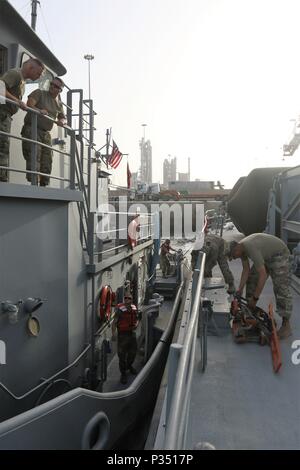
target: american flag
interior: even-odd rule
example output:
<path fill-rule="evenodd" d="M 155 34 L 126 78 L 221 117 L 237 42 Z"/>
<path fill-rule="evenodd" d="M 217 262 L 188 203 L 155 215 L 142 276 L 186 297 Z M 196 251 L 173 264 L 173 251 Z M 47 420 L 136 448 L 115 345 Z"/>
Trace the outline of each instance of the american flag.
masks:
<path fill-rule="evenodd" d="M 119 151 L 118 147 L 114 141 L 113 140 L 113 145 L 112 152 L 109 158 L 108 159 L 108 163 L 110 166 L 111 167 L 115 169 L 117 168 L 121 161 L 123 156 L 121 152 Z"/>

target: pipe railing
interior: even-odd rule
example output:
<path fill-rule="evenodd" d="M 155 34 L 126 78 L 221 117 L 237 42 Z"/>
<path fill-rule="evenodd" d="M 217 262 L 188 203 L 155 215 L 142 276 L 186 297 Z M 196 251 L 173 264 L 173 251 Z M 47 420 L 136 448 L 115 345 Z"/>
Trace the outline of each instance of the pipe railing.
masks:
<path fill-rule="evenodd" d="M 84 349 L 73 361 L 62 369 L 57 372 L 50 377 L 48 378 L 43 378 L 41 383 L 39 384 L 22 395 L 17 395 L 8 388 L 6 387 L 4 383 L 0 382 L 0 389 L 2 389 L 8 395 L 15 400 L 22 400 L 41 388 L 46 384 L 52 382 L 55 378 L 64 373 L 78 364 L 82 357 L 84 357 L 91 347 L 90 343 Z"/>
<path fill-rule="evenodd" d="M 89 220 L 90 234 L 88 242 L 89 264 L 94 264 L 95 256 L 98 256 L 98 262 L 102 260 L 102 257 L 109 253 L 118 254 L 121 249 L 130 248 L 128 241 L 128 235 L 130 235 L 128 228 L 131 221 L 138 218 L 147 223 L 142 223 L 136 237 L 136 246 L 140 245 L 146 241 L 151 239 L 155 233 L 155 225 L 153 222 L 153 216 L 156 214 L 124 212 L 116 211 L 104 211 L 106 210 L 93 213 L 90 214 Z M 99 227 L 98 231 L 95 226 L 97 224 L 96 217 L 113 215 L 117 216 L 116 220 L 114 221 L 115 227 L 105 230 L 106 226 L 110 224 L 111 220 L 99 220 L 98 224 L 103 223 L 103 227 Z M 126 215 L 126 226 L 120 226 L 120 220 L 119 215 Z M 114 245 L 106 249 L 103 249 L 103 245 L 105 241 L 113 244 Z M 106 234 L 108 239 L 103 238 Z"/>
<path fill-rule="evenodd" d="M 57 121 L 35 109 L 26 106 L 23 110 L 32 114 L 31 131 L 31 139 L 0 131 L 0 135 L 4 135 L 10 138 L 26 142 L 30 144 L 32 149 L 31 156 L 31 170 L 19 170 L 13 167 L 8 167 L 0 166 L 0 168 L 12 172 L 22 173 L 31 175 L 31 185 L 37 186 L 39 176 L 46 176 L 50 179 L 69 183 L 71 189 L 79 188 L 83 194 L 83 203 L 77 203 L 79 212 L 82 237 L 89 255 L 90 261 L 94 259 L 95 254 L 100 255 L 106 251 L 101 250 L 101 242 L 95 241 L 94 234 L 94 215 L 90 211 L 91 197 L 90 193 L 91 173 L 91 151 L 93 139 L 93 129 L 90 130 L 89 141 L 89 157 L 87 161 L 88 165 L 88 189 L 86 189 L 84 176 L 83 165 L 84 156 L 80 155 L 76 143 L 76 131 L 69 126 L 57 124 Z M 37 171 L 37 154 L 38 146 L 49 149 L 54 152 L 70 158 L 70 179 L 50 175 Z M 38 141 L 37 134 L 37 123 L 38 115 L 65 129 L 70 136 L 70 152 L 63 151 Z M 92 122 L 93 118 L 96 113 L 93 110 L 93 104 L 91 100 L 83 100 L 82 90 L 69 90 L 68 95 L 67 111 L 68 123 L 72 124 L 72 112 L 73 108 L 72 97 L 73 93 L 79 93 L 79 114 L 82 115 L 84 105 L 89 109 L 90 122 Z M 140 231 L 137 244 L 151 237 L 151 230 L 154 224 L 143 223 L 140 227 Z M 124 214 L 128 216 L 138 217 L 142 220 L 147 217 L 151 221 L 152 214 L 138 213 L 129 213 L 113 212 L 118 216 Z M 119 233 L 127 229 L 120 227 L 107 232 L 108 233 Z M 1 95 L 3 99 L 21 108 L 19 104 L 12 100 Z M 79 127 L 81 131 L 78 137 L 84 138 L 83 134 L 82 119 Z M 115 248 L 117 253 L 124 245 L 118 245 L 118 241 Z M 95 243 L 99 243 L 100 251 L 95 252 Z M 101 212 L 108 215 L 113 213 L 112 212 Z"/>
<path fill-rule="evenodd" d="M 192 301 L 192 310 L 188 327 L 182 347 L 179 345 L 173 345 L 180 349 L 179 354 L 180 354 L 176 377 L 171 393 L 170 410 L 167 417 L 165 439 L 164 449 L 173 450 L 185 449 L 186 431 L 188 422 L 189 406 L 191 391 L 192 379 L 195 368 L 195 353 L 197 337 L 198 322 L 199 314 L 201 307 L 201 292 L 203 283 L 205 262 L 206 254 L 200 252 L 197 266 L 194 272 L 193 284 L 195 284 L 194 295 Z"/>
<path fill-rule="evenodd" d="M 48 177 L 49 175 L 45 173 L 29 170 L 22 170 L 12 167 L 0 166 L 0 169 L 2 169 L 13 172 L 17 173 L 21 173 L 26 174 L 28 173 L 39 176 L 44 176 Z M 52 174 L 51 178 L 56 180 L 66 182 L 70 182 L 70 179 L 54 176 Z M 1 135 L 1 131 L 0 133 Z"/>
<path fill-rule="evenodd" d="M 0 166 L 5 170 L 20 173 L 31 174 L 31 184 L 35 187 L 38 183 L 39 176 L 48 176 L 50 179 L 69 183 L 70 189 L 78 189 L 82 191 L 83 197 L 83 202 L 77 202 L 79 214 L 83 248 L 88 248 L 89 242 L 89 222 L 90 200 L 85 184 L 82 163 L 84 159 L 83 156 L 80 156 L 76 142 L 76 131 L 71 127 L 73 106 L 72 99 L 72 91 L 67 97 L 69 102 L 65 105 L 67 109 L 67 116 L 69 125 L 60 125 L 55 120 L 48 116 L 41 113 L 37 110 L 26 106 L 25 112 L 30 112 L 32 116 L 31 130 L 32 129 L 31 139 L 0 131 L 0 135 L 4 135 L 14 139 L 27 142 L 32 145 L 32 149 L 31 170 L 20 170 L 13 167 L 6 167 Z M 66 130 L 70 138 L 70 152 L 66 152 L 52 147 L 37 140 L 37 119 L 39 115 Z M 37 152 L 38 146 L 48 149 L 65 157 L 70 157 L 70 177 L 69 179 L 43 173 L 37 171 Z M 79 93 L 80 100 L 79 107 L 80 112 L 82 112 L 83 101 L 82 90 L 73 90 L 73 93 Z M 20 108 L 20 105 L 14 101 L 2 96 L 3 100 L 16 105 Z"/>
<path fill-rule="evenodd" d="M 50 121 L 54 124 L 58 125 L 57 121 L 35 109 L 28 107 L 23 111 L 32 113 L 32 122 L 31 126 L 32 130 L 31 139 L 0 131 L 0 135 L 4 135 L 10 138 L 26 142 L 32 145 L 32 153 L 31 170 L 23 170 L 12 167 L 0 167 L 9 171 L 24 174 L 31 174 L 31 184 L 34 186 L 38 185 L 38 178 L 42 176 L 48 176 L 50 179 L 69 183 L 71 189 L 79 188 L 83 194 L 83 202 L 77 203 L 79 212 L 82 238 L 91 260 L 94 259 L 94 255 L 101 255 L 114 250 L 118 251 L 127 245 L 122 244 L 118 244 L 122 237 L 117 237 L 118 241 L 115 248 L 110 250 L 102 250 L 101 241 L 95 240 L 94 236 L 102 233 L 94 232 L 94 214 L 90 214 L 91 195 L 90 195 L 91 173 L 91 151 L 93 140 L 93 118 L 96 114 L 93 110 L 93 105 L 92 100 L 83 100 L 82 90 L 69 90 L 68 95 L 68 101 L 66 105 L 67 111 L 68 125 L 60 126 L 65 129 L 70 136 L 70 152 L 63 151 L 46 144 L 38 141 L 37 136 L 37 120 L 39 116 Z M 64 157 L 70 157 L 70 177 L 69 179 L 47 174 L 37 171 L 37 152 L 38 146 L 48 149 Z M 76 144 L 76 131 L 69 126 L 72 124 L 73 112 L 73 108 L 72 97 L 74 93 L 79 93 L 79 111 L 78 115 L 81 117 L 79 127 L 80 133 L 79 138 L 89 141 L 89 155 L 88 160 L 84 158 L 83 154 L 79 154 L 78 148 Z M 119 216 L 123 214 L 129 217 L 139 217 L 139 220 L 143 222 L 140 227 L 137 243 L 138 244 L 151 237 L 151 230 L 154 224 L 150 224 L 152 214 L 138 213 L 110 212 L 108 211 L 101 214 L 105 215 L 113 214 L 117 215 L 119 224 Z M 105 232 L 108 234 L 126 232 L 129 227 L 121 227 Z M 91 127 L 88 140 L 82 133 L 87 130 L 83 128 L 83 122 L 89 123 Z M 90 111 L 88 112 L 89 122 L 83 116 L 83 109 L 84 105 Z M 19 104 L 8 98 L 2 97 L 7 101 L 21 108 Z M 84 171 L 83 165 L 86 160 L 88 167 L 88 172 Z M 88 190 L 85 185 L 85 175 L 88 180 Z M 145 218 L 148 218 L 149 224 L 145 223 Z M 97 244 L 100 251 L 94 249 Z"/>
<path fill-rule="evenodd" d="M 136 218 L 146 218 L 146 216 L 144 215 L 120 212 L 97 212 L 96 215 L 98 216 L 102 216 L 102 214 L 107 215 L 105 214 L 110 214 L 121 215 L 119 214 L 126 215 L 132 217 L 133 215 L 133 220 Z M 94 232 L 95 234 L 117 232 L 122 231 L 128 229 L 128 226 L 124 227 L 119 227 L 106 231 L 96 231 Z M 150 219 L 149 223 L 139 224 L 139 228 L 142 228 L 155 226 L 155 225 Z M 147 218 L 152 218 L 154 215 L 154 213 L 147 214 Z M 107 221 L 108 223 L 111 221 Z"/>
<path fill-rule="evenodd" d="M 0 131 L 0 135 L 4 135 L 7 137 L 12 138 L 16 140 L 19 140 L 30 143 L 37 144 L 42 147 L 45 148 L 47 148 L 54 152 L 56 152 L 62 154 L 62 155 L 71 157 L 71 154 L 67 152 L 66 152 L 56 149 L 49 145 L 43 143 L 36 140 L 23 137 L 17 136 L 14 134 L 7 133 L 3 131 Z"/>
<path fill-rule="evenodd" d="M 117 249 L 128 247 L 128 244 L 123 244 L 121 245 L 115 246 L 109 249 L 98 252 L 93 253 L 96 255 L 103 255 L 110 252 L 115 251 Z"/>
<path fill-rule="evenodd" d="M 94 235 L 99 236 L 97 235 L 109 234 L 118 233 L 124 231 L 128 231 L 128 227 L 123 227 L 125 228 L 115 228 L 110 230 L 102 231 L 98 231 L 94 232 Z M 150 224 L 141 226 L 143 228 L 148 228 L 154 226 L 154 224 Z"/>
<path fill-rule="evenodd" d="M 137 217 L 137 216 L 142 217 L 142 216 L 147 217 L 151 217 L 155 214 L 151 213 L 142 213 L 136 212 L 132 213 L 128 212 L 112 211 L 105 211 L 102 210 L 99 212 L 96 213 L 100 215 L 105 214 L 110 214 L 125 215 Z"/>
<path fill-rule="evenodd" d="M 31 112 L 32 114 L 36 114 L 37 116 L 41 116 L 58 125 L 61 127 L 72 130 L 69 126 L 57 124 L 57 121 L 52 118 L 49 116 L 44 114 L 39 111 L 28 106 L 25 106 L 25 109 L 19 105 L 20 104 L 15 101 L 10 99 L 3 95 L 0 95 L 0 98 L 1 102 L 5 101 L 14 105 L 26 112 Z"/>
<path fill-rule="evenodd" d="M 74 130 L 68 126 L 60 124 L 49 116 L 45 115 L 38 111 L 27 106 L 24 110 L 17 102 L 6 97 L 7 96 L 0 95 L 0 99 L 14 105 L 23 110 L 32 114 L 32 121 L 31 125 L 32 137 L 31 139 L 9 133 L 0 130 L 0 134 L 13 139 L 31 143 L 32 145 L 31 165 L 32 169 L 24 171 L 24 173 L 32 175 L 31 181 L 31 185 L 36 186 L 38 183 L 38 176 L 46 176 L 50 179 L 53 179 L 70 182 L 70 188 L 75 190 L 75 150 L 76 144 L 75 140 L 76 138 Z M 36 171 L 37 167 L 37 150 L 38 146 L 49 149 L 55 153 L 58 153 L 64 156 L 70 157 L 70 178 L 66 179 L 53 176 L 50 174 L 46 174 Z M 42 117 L 57 125 L 65 129 L 71 137 L 70 152 L 66 152 L 54 148 L 37 140 L 37 120 L 38 116 Z M 22 169 L 17 172 L 15 168 L 11 167 L 0 166 L 0 169 L 3 169 L 9 172 L 16 172 L 23 173 Z"/>

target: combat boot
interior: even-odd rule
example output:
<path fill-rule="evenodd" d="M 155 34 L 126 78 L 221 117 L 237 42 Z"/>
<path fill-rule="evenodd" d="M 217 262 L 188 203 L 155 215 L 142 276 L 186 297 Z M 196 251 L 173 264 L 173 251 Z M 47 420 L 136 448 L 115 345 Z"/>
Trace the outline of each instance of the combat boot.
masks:
<path fill-rule="evenodd" d="M 277 332 L 279 339 L 283 339 L 287 338 L 292 335 L 292 332 L 289 320 L 284 318 L 282 322 L 282 326 L 280 328 Z"/>

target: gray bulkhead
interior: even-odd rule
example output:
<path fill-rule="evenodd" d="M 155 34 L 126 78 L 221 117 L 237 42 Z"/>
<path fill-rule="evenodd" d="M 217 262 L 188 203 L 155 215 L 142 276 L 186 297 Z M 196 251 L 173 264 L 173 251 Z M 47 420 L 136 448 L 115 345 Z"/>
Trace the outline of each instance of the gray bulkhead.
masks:
<path fill-rule="evenodd" d="M 30 336 L 27 327 L 29 316 L 20 305 L 18 320 L 15 324 L 10 323 L 8 314 L 0 314 L 0 335 L 7 348 L 7 356 L 6 365 L 1 365 L 1 381 L 15 395 L 20 396 L 40 383 L 42 378 L 46 378 L 65 367 L 69 360 L 69 349 L 73 343 L 70 334 L 72 323 L 72 315 L 68 319 L 69 303 L 69 285 L 74 282 L 69 273 L 70 252 L 68 248 L 69 242 L 69 201 L 58 199 L 38 199 L 31 195 L 32 191 L 30 187 L 23 187 L 23 197 L 17 191 L 17 196 L 4 197 L 0 187 L 0 215 L 2 222 L 0 228 L 0 255 L 1 259 L 0 280 L 0 300 L 14 303 L 32 297 L 38 297 L 45 300 L 41 308 L 34 314 L 40 322 L 40 332 L 37 338 Z M 31 395 L 28 400 L 15 401 L 1 390 L 1 419 L 16 414 L 16 405 L 21 411 L 28 406 L 32 406 L 32 400 L 36 400 L 39 393 Z M 84 296 L 77 304 L 76 312 L 72 308 L 75 318 L 84 314 Z M 82 293 L 84 289 L 84 280 L 77 284 L 78 292 Z"/>
<path fill-rule="evenodd" d="M 87 270 L 88 260 L 80 239 L 80 219 L 77 205 L 82 199 L 82 191 L 70 190 L 67 182 L 52 180 L 49 189 L 32 186 L 26 181 L 25 173 L 11 172 L 10 183 L 0 183 L 0 302 L 10 301 L 14 304 L 29 297 L 39 297 L 45 300 L 41 308 L 34 314 L 40 322 L 40 334 L 36 337 L 30 336 L 27 329 L 28 316 L 21 303 L 17 323 L 11 324 L 7 314 L 0 313 L 0 340 L 6 347 L 6 364 L 0 364 L 0 381 L 15 397 L 11 396 L 0 387 L 0 421 L 4 420 L 34 406 L 42 393 L 43 387 L 24 398 L 20 397 L 74 361 L 91 342 L 92 332 L 99 327 L 97 319 L 92 329 L 93 276 L 95 280 L 95 292 L 108 283 L 114 291 L 121 287 L 131 272 L 136 271 L 138 262 L 142 264 L 143 255 L 150 256 L 152 246 L 124 254 L 124 259 L 105 270 L 99 269 L 92 273 Z M 66 70 L 6 0 L 0 0 L 0 44 L 6 51 L 6 68 L 20 67 L 24 52 L 42 60 L 53 75 L 63 75 Z M 89 366 L 90 356 L 89 352 L 83 356 L 78 365 L 59 377 L 69 380 L 71 386 L 81 386 L 85 368 Z M 70 167 L 68 157 L 54 152 L 52 175 L 69 178 Z M 20 140 L 11 139 L 10 167 L 25 170 L 25 160 L 23 159 Z M 54 125 L 51 137 L 64 141 L 61 150 L 69 152 L 70 142 L 64 130 Z M 11 133 L 19 137 L 25 113 L 19 110 L 14 117 Z M 95 211 L 99 203 L 95 182 L 90 191 L 90 210 Z M 76 141 L 79 152 L 82 144 L 84 171 L 87 167 L 87 144 Z M 107 201 L 107 184 L 103 191 L 99 191 L 102 203 Z M 96 181 L 97 163 L 92 165 L 92 181 Z M 87 185 L 87 175 L 83 176 Z M 54 143 L 53 148 L 59 148 Z"/>
<path fill-rule="evenodd" d="M 87 341 L 86 297 L 87 281 L 84 256 L 79 235 L 79 217 L 75 201 L 82 200 L 81 192 L 64 190 L 67 186 L 64 182 L 51 180 L 51 188 L 45 190 L 37 187 L 33 187 L 26 181 L 25 174 L 12 172 L 10 176 L 10 184 L 1 184 L 0 193 L 0 212 L 1 216 L 0 241 L 1 268 L 0 273 L 0 300 L 15 302 L 31 297 L 40 297 L 46 300 L 41 308 L 35 314 L 39 320 L 41 329 L 38 338 L 29 336 L 26 325 L 29 317 L 20 309 L 18 323 L 11 325 L 6 314 L 0 316 L 1 339 L 6 345 L 6 365 L 1 367 L 1 381 L 15 396 L 21 396 L 40 383 L 42 378 L 46 378 L 68 365 L 83 348 Z M 0 43 L 5 52 L 6 68 L 20 67 L 25 54 L 37 57 L 43 61 L 52 76 L 62 75 L 67 71 L 7 2 L 0 1 Z M 1 420 L 18 413 L 33 405 L 42 389 L 21 400 L 15 400 L 1 390 Z M 10 167 L 25 171 L 25 161 L 22 157 L 21 140 L 11 139 L 10 158 Z M 54 153 L 52 174 L 68 179 L 70 165 L 67 157 Z M 19 137 L 25 113 L 21 110 L 14 116 L 11 133 Z M 64 151 L 68 151 L 70 145 L 63 129 L 53 126 L 52 137 L 65 140 Z"/>

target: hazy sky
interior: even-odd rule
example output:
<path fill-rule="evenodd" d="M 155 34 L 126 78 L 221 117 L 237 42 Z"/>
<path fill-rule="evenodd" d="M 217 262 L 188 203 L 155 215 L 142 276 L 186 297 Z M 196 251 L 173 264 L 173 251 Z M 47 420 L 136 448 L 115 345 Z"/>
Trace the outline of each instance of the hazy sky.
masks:
<path fill-rule="evenodd" d="M 84 87 L 88 95 L 88 66 L 82 55 L 90 53 L 96 57 L 91 65 L 92 95 L 98 115 L 96 119 L 96 142 L 100 148 L 105 142 L 105 129 L 112 127 L 114 139 L 123 153 L 128 153 L 131 171 L 137 170 L 140 162 L 139 141 L 143 133 L 141 123 L 147 123 L 146 137 L 151 140 L 153 151 L 153 181 L 162 181 L 162 161 L 169 155 L 178 157 L 178 171 L 187 172 L 187 158 L 191 157 L 191 178 L 220 180 L 228 187 L 232 186 L 240 176 L 247 175 L 254 167 L 269 166 L 293 166 L 300 163 L 298 154 L 282 161 L 282 147 L 294 127 L 291 120 L 300 114 L 300 51 L 299 28 L 300 0 L 52 0 L 40 0 L 37 32 L 67 68 L 66 84 L 78 88 Z M 30 22 L 30 2 L 25 0 L 10 0 L 18 11 Z M 120 176 L 125 177 L 125 157 L 124 164 L 117 169 L 115 182 L 121 182 Z"/>

